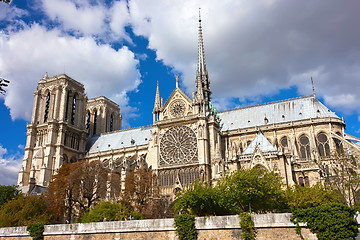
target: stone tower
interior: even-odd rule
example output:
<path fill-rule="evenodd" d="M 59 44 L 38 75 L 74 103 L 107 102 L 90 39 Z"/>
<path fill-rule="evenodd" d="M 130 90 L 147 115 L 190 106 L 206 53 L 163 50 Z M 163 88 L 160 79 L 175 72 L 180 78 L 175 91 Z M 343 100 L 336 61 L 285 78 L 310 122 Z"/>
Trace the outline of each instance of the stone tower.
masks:
<path fill-rule="evenodd" d="M 34 103 L 31 123 L 27 125 L 27 139 L 22 167 L 19 173 L 18 184 L 24 192 L 31 192 L 35 186 L 46 187 L 49 185 L 52 175 L 64 164 L 77 161 L 84 154 L 87 135 L 85 128 L 85 113 L 87 97 L 84 91 L 84 85 L 64 74 L 49 78 L 46 73 L 45 76 L 39 81 L 38 86 L 34 94 Z"/>

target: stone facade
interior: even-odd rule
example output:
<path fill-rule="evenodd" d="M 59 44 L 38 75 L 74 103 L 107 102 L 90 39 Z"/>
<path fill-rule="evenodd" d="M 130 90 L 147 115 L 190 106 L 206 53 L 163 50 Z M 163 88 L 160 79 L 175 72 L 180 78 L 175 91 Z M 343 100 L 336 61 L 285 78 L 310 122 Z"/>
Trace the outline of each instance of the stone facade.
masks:
<path fill-rule="evenodd" d="M 165 103 L 161 97 L 158 84 L 156 88 L 152 125 L 130 129 L 120 130 L 122 117 L 119 106 L 105 97 L 87 99 L 83 85 L 64 74 L 50 78 L 46 75 L 40 80 L 34 95 L 34 105 L 31 123 L 27 127 L 27 140 L 22 168 L 19 173 L 18 185 L 22 187 L 24 192 L 32 191 L 35 186 L 46 188 L 51 181 L 51 177 L 64 164 L 82 160 L 100 160 L 107 166 L 120 174 L 123 184 L 127 172 L 145 164 L 152 168 L 157 177 L 163 194 L 173 198 L 178 191 L 197 179 L 215 182 L 225 174 L 239 169 L 256 167 L 276 172 L 283 177 L 286 187 L 294 184 L 311 185 L 323 180 L 325 174 L 331 174 L 332 159 L 336 152 L 341 151 L 354 155 L 359 155 L 359 146 L 348 140 L 360 140 L 345 134 L 345 122 L 312 95 L 218 112 L 211 102 L 210 78 L 206 67 L 201 25 L 200 20 L 199 29 L 199 57 L 195 80 L 196 91 L 189 97 L 180 88 L 176 77 L 176 87 Z"/>

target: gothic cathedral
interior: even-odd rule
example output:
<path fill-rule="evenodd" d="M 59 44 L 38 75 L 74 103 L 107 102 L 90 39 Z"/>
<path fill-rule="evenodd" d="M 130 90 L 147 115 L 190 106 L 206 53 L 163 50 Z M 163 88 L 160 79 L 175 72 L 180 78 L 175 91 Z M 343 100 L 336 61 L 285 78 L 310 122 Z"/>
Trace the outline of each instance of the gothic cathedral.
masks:
<path fill-rule="evenodd" d="M 176 77 L 176 87 L 165 103 L 160 96 L 158 83 L 156 90 L 152 125 L 129 129 L 121 130 L 122 116 L 118 105 L 104 96 L 88 99 L 83 85 L 64 74 L 52 77 L 44 76 L 39 82 L 34 95 L 34 103 L 31 123 L 27 125 L 27 139 L 22 167 L 18 177 L 18 184 L 24 192 L 44 192 L 50 184 L 52 177 L 63 164 L 68 164 L 78 161 L 89 161 L 100 160 L 104 165 L 119 173 L 123 182 L 127 172 L 147 164 L 156 175 L 163 194 L 171 198 L 187 185 L 198 179 L 215 183 L 226 173 L 243 168 L 261 168 L 275 172 L 282 176 L 287 187 L 294 184 L 311 185 L 323 180 L 324 172 L 330 170 L 333 153 L 342 149 L 353 155 L 360 154 L 360 147 L 349 140 L 360 140 L 344 133 L 345 122 L 315 98 L 315 94 L 291 99 L 217 112 L 211 102 L 211 92 L 209 76 L 205 62 L 201 23 L 199 19 L 199 32 L 198 63 L 195 82 L 196 89 L 191 98 L 180 89 Z"/>

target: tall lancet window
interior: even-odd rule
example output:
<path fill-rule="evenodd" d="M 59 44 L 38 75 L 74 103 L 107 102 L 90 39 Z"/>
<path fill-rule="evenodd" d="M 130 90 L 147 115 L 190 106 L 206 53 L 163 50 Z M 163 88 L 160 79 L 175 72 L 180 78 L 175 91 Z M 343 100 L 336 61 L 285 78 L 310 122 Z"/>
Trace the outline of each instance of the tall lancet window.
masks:
<path fill-rule="evenodd" d="M 94 123 L 93 132 L 94 136 L 96 133 L 96 129 L 97 125 L 96 127 L 97 123 L 97 111 L 95 111 L 94 116 Z"/>
<path fill-rule="evenodd" d="M 86 129 L 89 129 L 90 127 L 90 115 L 91 117 L 90 112 L 88 112 L 87 115 L 86 125 Z"/>
<path fill-rule="evenodd" d="M 48 119 L 49 108 L 50 102 L 50 92 L 49 92 L 46 99 L 45 109 L 44 116 L 44 121 L 45 123 Z"/>
<path fill-rule="evenodd" d="M 109 129 L 111 133 L 113 130 L 113 116 L 111 113 L 110 120 L 110 128 Z"/>
<path fill-rule="evenodd" d="M 74 126 L 75 119 L 76 105 L 76 98 L 74 95 L 73 99 L 72 104 L 71 121 L 71 125 L 72 123 Z"/>
<path fill-rule="evenodd" d="M 67 91 L 66 106 L 65 110 L 66 108 L 65 115 L 65 120 L 69 119 L 68 118 L 68 113 L 69 103 L 70 97 L 70 93 L 71 92 Z"/>

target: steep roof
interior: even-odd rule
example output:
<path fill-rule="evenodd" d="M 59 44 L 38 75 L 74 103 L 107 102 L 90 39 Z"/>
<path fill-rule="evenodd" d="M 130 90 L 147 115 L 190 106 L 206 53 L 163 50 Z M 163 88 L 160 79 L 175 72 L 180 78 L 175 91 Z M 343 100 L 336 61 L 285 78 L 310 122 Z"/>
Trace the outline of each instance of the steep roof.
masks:
<path fill-rule="evenodd" d="M 87 152 L 91 154 L 92 153 L 108 151 L 114 149 L 118 149 L 143 145 L 147 145 L 150 139 L 152 126 L 143 126 L 145 127 L 140 127 L 123 130 L 94 136 L 88 139 L 86 147 Z"/>
<path fill-rule="evenodd" d="M 221 122 L 223 131 L 246 128 L 265 125 L 268 124 L 274 124 L 308 119 L 313 118 L 321 118 L 328 117 L 339 118 L 335 113 L 330 110 L 319 101 L 311 95 L 307 96 L 267 103 L 234 109 L 220 112 L 219 115 Z"/>
<path fill-rule="evenodd" d="M 244 151 L 242 154 L 252 154 L 257 146 L 260 150 L 260 151 L 264 153 L 265 152 L 276 151 L 276 149 L 268 140 L 263 134 L 260 130 L 253 140 Z"/>

